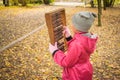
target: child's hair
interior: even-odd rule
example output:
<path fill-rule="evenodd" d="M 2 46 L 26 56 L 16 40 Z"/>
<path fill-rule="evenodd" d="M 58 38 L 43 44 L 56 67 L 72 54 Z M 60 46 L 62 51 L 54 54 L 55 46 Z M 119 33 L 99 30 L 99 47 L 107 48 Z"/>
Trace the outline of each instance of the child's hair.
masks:
<path fill-rule="evenodd" d="M 92 12 L 82 11 L 84 12 L 79 12 L 73 15 L 72 20 L 73 26 L 78 30 L 84 32 L 88 32 L 94 21 L 96 16 L 96 14 Z"/>

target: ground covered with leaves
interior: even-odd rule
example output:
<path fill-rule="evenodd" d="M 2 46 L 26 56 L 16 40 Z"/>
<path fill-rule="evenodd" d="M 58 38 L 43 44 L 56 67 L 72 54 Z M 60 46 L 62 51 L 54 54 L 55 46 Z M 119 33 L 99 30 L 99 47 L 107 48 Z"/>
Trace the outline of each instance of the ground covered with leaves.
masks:
<path fill-rule="evenodd" d="M 16 44 L 8 49 L 5 50 L 0 53 L 0 80 L 59 80 L 58 77 L 61 77 L 62 73 L 62 68 L 55 64 L 50 53 L 49 52 L 48 47 L 49 41 L 49 37 L 48 33 L 47 26 L 43 26 L 40 30 L 21 41 Z M 119 80 L 120 78 L 120 29 L 119 24 L 120 26 L 120 10 L 119 6 L 114 8 L 109 8 L 105 11 L 102 12 L 102 26 L 100 27 L 97 26 L 97 18 L 93 26 L 90 31 L 97 34 L 99 38 L 96 51 L 92 54 L 91 59 L 92 65 L 93 63 L 94 71 L 93 80 Z M 72 25 L 71 20 L 72 15 L 77 12 L 82 11 L 91 11 L 97 13 L 97 8 L 92 8 L 72 7 L 68 7 L 52 6 L 48 6 L 40 5 L 42 6 L 34 7 L 26 7 L 28 8 L 20 7 L 11 7 L 3 8 L 5 7 L 0 7 L 0 49 L 1 49 L 8 44 L 20 37 L 21 37 L 26 34 L 37 28 L 41 25 L 45 23 L 45 19 L 44 15 L 45 13 L 55 9 L 61 8 L 65 8 L 66 12 L 67 25 Z"/>

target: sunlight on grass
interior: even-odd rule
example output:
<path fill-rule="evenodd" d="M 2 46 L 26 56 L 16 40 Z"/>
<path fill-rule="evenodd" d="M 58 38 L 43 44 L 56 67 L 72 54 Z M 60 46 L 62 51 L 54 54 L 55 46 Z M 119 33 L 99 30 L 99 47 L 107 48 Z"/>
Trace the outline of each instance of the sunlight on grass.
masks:
<path fill-rule="evenodd" d="M 0 6 L 0 10 L 5 9 L 17 8 L 19 8 L 19 6 L 11 6 L 7 7 L 3 6 Z"/>
<path fill-rule="evenodd" d="M 32 7 L 42 5 L 40 4 L 27 4 L 27 7 Z"/>
<path fill-rule="evenodd" d="M 5 7 L 4 6 L 0 6 L 0 10 L 5 9 Z"/>
<path fill-rule="evenodd" d="M 23 8 L 23 9 L 26 8 L 31 8 L 36 7 L 42 5 L 40 4 L 27 4 L 27 6 L 24 6 L 24 7 L 20 5 L 18 6 L 12 6 L 6 7 L 2 5 L 0 5 L 0 10 L 5 9 L 12 9 Z M 1 3 L 0 2 L 0 4 L 1 4 Z"/>

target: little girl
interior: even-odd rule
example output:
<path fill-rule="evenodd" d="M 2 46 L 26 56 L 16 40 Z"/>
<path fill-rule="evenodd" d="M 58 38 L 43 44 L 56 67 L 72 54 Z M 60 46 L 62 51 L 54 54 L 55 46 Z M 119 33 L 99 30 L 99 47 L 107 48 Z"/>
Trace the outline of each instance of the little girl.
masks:
<path fill-rule="evenodd" d="M 53 45 L 49 44 L 49 49 L 53 56 L 54 61 L 58 64 L 63 67 L 63 71 L 62 80 L 92 80 L 93 70 L 92 63 L 91 65 L 89 58 L 90 60 L 90 55 L 92 54 L 95 49 L 97 40 L 97 36 L 91 33 L 89 33 L 89 30 L 93 23 L 95 19 L 96 15 L 94 13 L 90 12 L 78 12 L 80 13 L 76 13 L 72 18 L 72 22 L 73 24 L 72 29 L 74 33 L 73 39 L 72 37 L 71 37 L 69 29 L 67 27 L 65 28 L 64 29 L 63 33 L 65 34 L 67 42 L 68 48 L 65 54 L 63 53 L 65 52 L 63 52 L 57 48 L 57 43 L 54 44 L 56 45 Z"/>

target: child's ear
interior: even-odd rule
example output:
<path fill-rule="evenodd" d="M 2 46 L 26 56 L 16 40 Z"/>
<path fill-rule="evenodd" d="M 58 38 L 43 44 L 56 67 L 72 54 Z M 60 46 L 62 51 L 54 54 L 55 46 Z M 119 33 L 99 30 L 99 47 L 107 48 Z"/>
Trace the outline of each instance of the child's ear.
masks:
<path fill-rule="evenodd" d="M 97 15 L 96 14 L 92 12 L 92 14 L 96 19 Z"/>
<path fill-rule="evenodd" d="M 88 19 L 89 18 L 91 18 L 89 16 L 81 13 L 80 15 L 79 13 L 80 17 Z"/>

